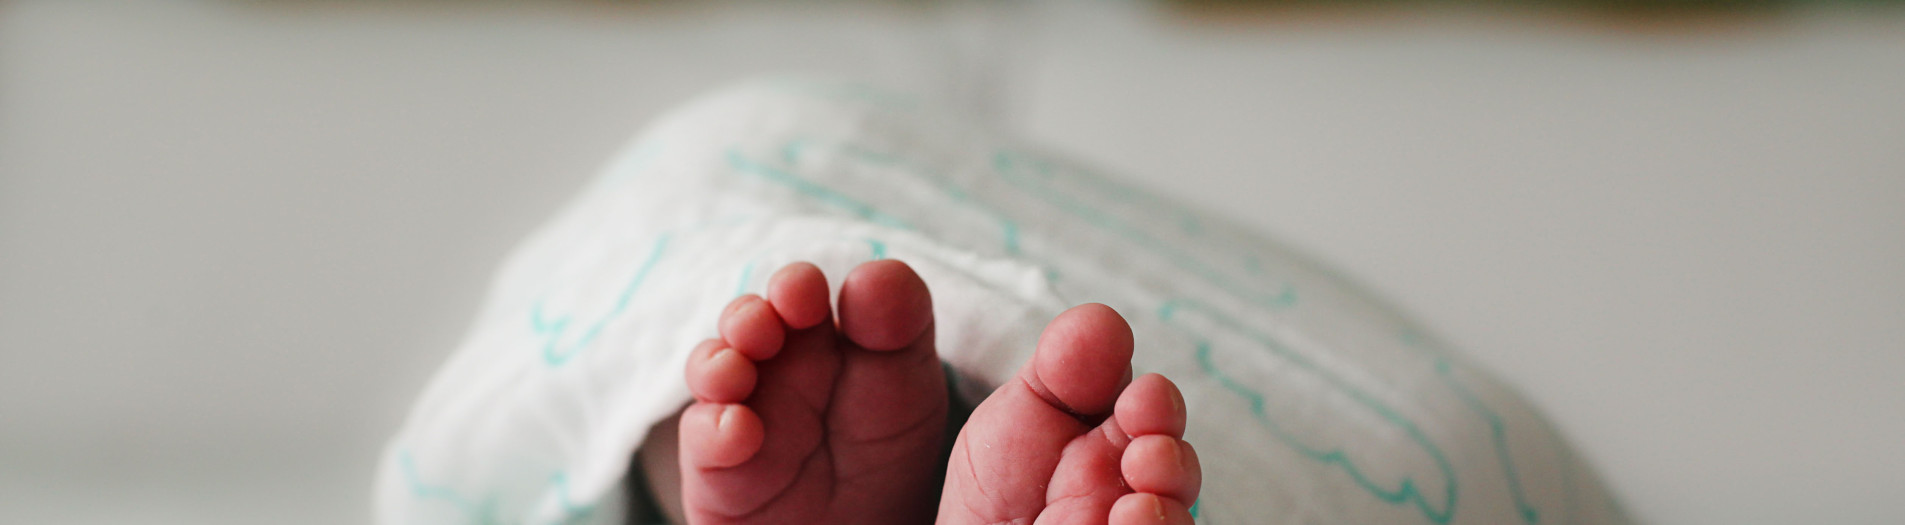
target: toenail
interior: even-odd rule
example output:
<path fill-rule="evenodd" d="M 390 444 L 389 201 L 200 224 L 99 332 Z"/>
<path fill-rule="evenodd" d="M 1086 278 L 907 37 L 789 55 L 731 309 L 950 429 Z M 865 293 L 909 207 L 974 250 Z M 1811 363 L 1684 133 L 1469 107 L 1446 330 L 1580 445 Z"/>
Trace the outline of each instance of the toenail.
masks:
<path fill-rule="evenodd" d="M 1167 519 L 1166 512 L 1162 503 L 1161 497 L 1153 495 L 1151 499 L 1153 508 L 1155 515 L 1160 522 L 1166 521 Z"/>
<path fill-rule="evenodd" d="M 716 431 L 728 426 L 732 423 L 735 416 L 737 405 L 727 405 L 722 408 L 721 414 L 717 417 L 716 426 Z"/>

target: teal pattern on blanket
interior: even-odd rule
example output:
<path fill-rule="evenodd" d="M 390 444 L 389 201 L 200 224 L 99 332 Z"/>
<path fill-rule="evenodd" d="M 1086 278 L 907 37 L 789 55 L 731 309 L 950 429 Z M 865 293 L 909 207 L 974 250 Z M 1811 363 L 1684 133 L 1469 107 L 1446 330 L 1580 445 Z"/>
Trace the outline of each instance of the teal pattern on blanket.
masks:
<path fill-rule="evenodd" d="M 1329 383 L 1401 430 L 1436 463 L 1443 489 L 1437 498 L 1424 494 L 1416 481 L 1406 478 L 1386 485 L 1369 478 L 1353 458 L 1340 449 L 1301 443 L 1264 412 L 1262 394 L 1226 376 L 1210 358 L 1210 341 L 1198 339 L 1196 352 L 1199 366 L 1218 383 L 1250 401 L 1255 418 L 1284 444 L 1319 462 L 1338 466 L 1360 487 L 1381 501 L 1412 506 L 1430 523 L 1444 524 L 1453 518 L 1459 497 L 1459 479 L 1442 450 L 1414 423 L 1397 411 L 1264 335 L 1231 320 L 1222 326 L 1249 335 L 1266 349 L 1326 378 Z M 1114 214 L 1093 206 L 1077 195 L 1060 192 L 1051 181 L 1059 173 L 1089 173 L 1082 170 L 1068 170 L 1021 152 L 1003 150 L 993 156 L 996 174 L 1027 194 L 1086 223 L 1124 239 L 1223 290 L 1261 308 L 1282 309 L 1297 306 L 1296 287 L 1285 283 L 1268 292 L 1256 292 L 1243 279 L 1225 272 Z M 822 202 L 877 222 L 898 225 L 908 224 L 865 199 L 849 197 L 845 190 L 825 185 L 791 171 L 816 146 L 813 140 L 795 140 L 783 145 L 781 159 L 787 165 L 776 168 L 748 160 L 736 147 L 728 150 L 729 161 L 738 169 L 780 182 Z M 826 144 L 832 154 L 885 167 L 927 181 L 953 204 L 974 210 L 999 224 L 1003 253 L 1022 257 L 1018 223 L 998 207 L 977 198 L 951 180 L 901 156 L 849 145 Z M 1498 415 L 1451 375 L 1452 363 L 1446 355 L 1436 355 L 1431 365 L 1449 390 L 1487 422 L 1487 432 L 1521 520 L 1528 524 L 1539 523 L 1539 512 L 1526 499 L 1507 444 L 1507 428 Z M 1203 232 L 1202 221 L 1195 214 L 1148 193 L 1098 177 L 1077 176 L 1099 194 L 1127 204 L 1146 204 L 1169 208 L 1178 232 L 1195 239 Z M 1247 276 L 1261 277 L 1266 274 L 1259 255 L 1232 253 Z M 1196 303 L 1173 301 L 1159 307 L 1159 319 L 1169 322 L 1177 310 Z"/>
<path fill-rule="evenodd" d="M 1428 522 L 1443 524 L 1453 519 L 1460 489 L 1454 468 L 1439 447 L 1401 413 L 1270 338 L 1189 301 L 1168 301 L 1158 308 L 1158 317 L 1168 323 L 1180 308 L 1196 308 L 1223 320 L 1222 327 L 1247 335 L 1268 350 L 1317 375 L 1404 432 L 1409 440 L 1434 459 L 1444 491 L 1437 498 L 1425 495 L 1414 480 L 1404 478 L 1386 486 L 1370 478 L 1346 452 L 1300 442 L 1263 411 L 1263 395 L 1225 375 L 1210 358 L 1211 342 L 1198 338 L 1196 354 L 1201 369 L 1220 384 L 1250 401 L 1254 416 L 1283 444 L 1314 460 L 1340 467 L 1356 484 L 1381 501 L 1414 506 Z M 1109 212 L 1096 208 L 1077 195 L 1060 192 L 1051 183 L 1055 173 L 1072 172 L 1019 152 L 999 152 L 993 158 L 997 173 L 1025 192 L 1097 228 L 1107 231 L 1163 258 L 1187 272 L 1260 307 L 1282 309 L 1296 306 L 1296 289 L 1286 283 L 1270 294 L 1252 292 L 1237 279 Z M 859 161 L 889 167 L 927 181 L 940 190 L 949 202 L 971 208 L 1000 223 L 1004 253 L 1026 257 L 1018 245 L 1018 223 L 994 206 L 973 198 L 967 190 L 903 157 L 847 145 L 828 144 L 834 153 Z M 1536 524 L 1541 516 L 1525 496 L 1507 444 L 1507 428 L 1498 415 L 1452 376 L 1453 361 L 1438 353 L 1430 364 L 1446 387 L 1486 421 L 1488 436 L 1522 522 Z M 815 145 L 812 141 L 798 140 L 784 145 L 782 159 L 790 166 L 776 169 L 752 162 L 733 161 L 737 168 L 774 171 L 774 180 L 785 182 L 799 191 L 863 217 L 891 217 L 874 205 L 788 171 Z M 1097 177 L 1078 177 L 1100 193 L 1125 203 L 1167 205 L 1159 197 Z M 1202 221 L 1189 210 L 1172 209 L 1179 231 L 1194 238 L 1202 233 Z M 1247 275 L 1262 276 L 1265 272 L 1260 258 L 1252 254 L 1236 255 Z M 734 149 L 729 150 L 730 159 L 745 159 Z M 1411 346 L 1420 347 L 1420 341 L 1404 338 Z M 887 221 L 903 224 L 901 218 Z"/>
<path fill-rule="evenodd" d="M 538 525 L 606 525 L 623 518 L 614 483 L 648 425 L 687 401 L 679 370 L 688 348 L 712 334 L 719 310 L 736 296 L 761 292 L 775 270 L 795 260 L 812 260 L 832 276 L 862 262 L 892 258 L 911 263 L 932 286 L 941 357 L 975 386 L 996 384 L 1030 355 L 1038 321 L 1084 301 L 1110 304 L 1130 321 L 1139 346 L 1132 369 L 1166 374 L 1181 387 L 1191 412 L 1188 436 L 1204 459 L 1205 485 L 1189 509 L 1197 523 L 1252 523 L 1281 518 L 1309 522 L 1464 524 L 1488 523 L 1612 525 L 1626 522 L 1616 501 L 1559 434 L 1510 389 L 1334 274 L 1245 228 L 1115 177 L 964 124 L 914 99 L 853 85 L 789 80 L 754 85 L 707 96 L 656 123 L 506 265 L 480 322 L 388 447 L 379 472 L 379 520 Z"/>
<path fill-rule="evenodd" d="M 567 362 L 596 340 L 610 323 L 627 310 L 636 293 L 640 291 L 649 274 L 665 252 L 669 239 L 669 235 L 663 235 L 655 240 L 647 258 L 635 271 L 621 290 L 608 310 L 595 316 L 578 332 L 570 332 L 576 325 L 572 314 L 549 315 L 545 313 L 544 301 L 537 301 L 530 309 L 530 327 L 543 342 L 540 349 L 544 360 L 549 366 L 559 366 Z"/>
<path fill-rule="evenodd" d="M 1320 376 L 1330 385 L 1405 434 L 1410 442 L 1432 457 L 1446 487 L 1441 498 L 1425 496 L 1415 480 L 1406 477 L 1390 485 L 1374 480 L 1358 465 L 1358 461 L 1340 448 L 1306 443 L 1289 432 L 1280 421 L 1270 416 L 1265 410 L 1266 400 L 1265 394 L 1231 377 L 1214 360 L 1212 343 L 1191 332 L 1196 341 L 1196 358 L 1201 370 L 1225 388 L 1248 401 L 1254 419 L 1265 427 L 1281 443 L 1316 461 L 1341 468 L 1361 488 L 1382 501 L 1415 506 L 1431 523 L 1447 523 L 1452 518 L 1458 495 L 1458 485 L 1454 469 L 1441 449 L 1425 435 L 1417 424 L 1391 407 L 1268 336 L 1250 329 L 1213 312 L 1203 310 L 1202 314 L 1217 319 L 1220 326 L 1246 336 L 1255 341 L 1262 349 L 1287 361 L 1300 369 Z M 1193 301 L 1171 301 L 1158 308 L 1157 317 L 1170 325 L 1181 309 L 1202 309 Z"/>
<path fill-rule="evenodd" d="M 461 512 L 465 523 L 472 525 L 510 525 L 526 523 L 518 519 L 505 519 L 499 509 L 500 499 L 493 494 L 487 495 L 479 500 L 471 499 L 452 487 L 426 483 L 419 472 L 414 455 L 408 450 L 398 452 L 398 459 L 406 487 L 416 499 L 446 502 Z M 595 509 L 595 505 L 583 505 L 572 502 L 568 496 L 568 477 L 566 473 L 556 472 L 548 477 L 548 487 L 557 497 L 562 513 L 561 517 L 547 525 L 572 525 L 584 523 L 590 518 Z"/>

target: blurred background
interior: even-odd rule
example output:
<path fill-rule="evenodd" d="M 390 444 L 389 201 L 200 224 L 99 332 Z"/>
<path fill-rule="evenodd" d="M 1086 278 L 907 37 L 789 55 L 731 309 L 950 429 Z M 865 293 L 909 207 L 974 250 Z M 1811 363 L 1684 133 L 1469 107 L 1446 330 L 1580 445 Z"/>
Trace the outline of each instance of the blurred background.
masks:
<path fill-rule="evenodd" d="M 934 2 L 34 2 L 0 2 L 0 523 L 359 523 L 369 520 L 369 485 L 379 445 L 459 339 L 503 253 L 560 205 L 643 122 L 700 91 L 759 74 L 810 73 L 868 80 L 956 105 L 992 123 L 1262 229 L 1341 268 L 1430 325 L 1546 408 L 1638 517 L 1653 523 L 1905 523 L 1905 199 L 1905 11 L 1892 2 L 1663 1 L 1250 3 L 1049 0 Z"/>

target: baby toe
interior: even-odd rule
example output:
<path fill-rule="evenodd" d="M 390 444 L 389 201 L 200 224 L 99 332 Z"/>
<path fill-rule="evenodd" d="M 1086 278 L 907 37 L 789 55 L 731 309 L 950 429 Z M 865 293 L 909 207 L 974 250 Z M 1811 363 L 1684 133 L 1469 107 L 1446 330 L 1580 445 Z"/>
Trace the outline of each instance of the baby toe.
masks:
<path fill-rule="evenodd" d="M 1195 450 L 1188 443 L 1173 437 L 1153 434 L 1136 438 L 1125 448 L 1120 465 L 1126 485 L 1136 492 L 1149 493 L 1181 501 L 1195 501 L 1201 486 L 1201 468 Z"/>
<path fill-rule="evenodd" d="M 829 290 L 825 275 L 815 265 L 805 262 L 796 262 L 783 267 L 770 278 L 767 296 L 775 311 L 788 327 L 796 330 L 810 328 L 830 319 L 832 306 L 829 299 Z"/>
<path fill-rule="evenodd" d="M 1160 374 L 1148 374 L 1134 380 L 1120 395 L 1116 402 L 1115 417 L 1119 425 L 1129 436 L 1162 435 L 1178 438 L 1182 437 L 1186 426 L 1187 410 L 1182 395 L 1173 383 Z"/>
<path fill-rule="evenodd" d="M 1190 525 L 1194 522 L 1187 506 L 1174 499 L 1146 493 L 1133 493 L 1122 497 L 1113 505 L 1109 518 L 1110 525 Z"/>
<path fill-rule="evenodd" d="M 718 323 L 718 330 L 722 338 L 729 346 L 755 361 L 770 359 L 779 352 L 785 337 L 785 331 L 780 318 L 773 307 L 764 299 L 751 294 L 734 299 L 723 312 Z"/>
<path fill-rule="evenodd" d="M 686 368 L 686 378 L 688 387 L 698 401 L 716 403 L 737 403 L 746 399 L 753 392 L 758 376 L 756 365 L 738 351 L 728 347 L 722 339 L 710 339 L 698 345 L 690 355 Z"/>
<path fill-rule="evenodd" d="M 681 456 L 687 465 L 702 468 L 727 468 L 745 463 L 761 449 L 765 437 L 761 419 L 749 408 L 740 404 L 697 403 L 684 411 L 680 424 L 680 438 Z"/>

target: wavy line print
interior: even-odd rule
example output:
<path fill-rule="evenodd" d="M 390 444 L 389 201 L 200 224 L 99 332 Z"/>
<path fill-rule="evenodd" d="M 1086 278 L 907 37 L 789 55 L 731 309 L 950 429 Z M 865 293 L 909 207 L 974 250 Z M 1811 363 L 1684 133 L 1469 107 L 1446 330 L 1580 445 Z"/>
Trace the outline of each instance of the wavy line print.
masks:
<path fill-rule="evenodd" d="M 485 498 L 482 505 L 467 499 L 454 489 L 446 486 L 430 485 L 423 482 L 416 466 L 414 458 L 409 451 L 400 451 L 398 461 L 405 480 L 415 498 L 425 500 L 439 500 L 449 503 L 467 516 L 471 523 L 490 524 L 498 523 L 495 513 L 496 500 L 494 496 Z"/>
<path fill-rule="evenodd" d="M 995 156 L 995 169 L 1010 182 L 1061 209 L 1097 226 L 1121 235 L 1233 294 L 1243 293 L 1226 276 L 1200 261 L 1184 256 L 1162 242 L 1108 214 L 1047 188 L 1035 187 L 1025 178 L 1015 177 L 1011 153 L 1001 152 Z M 1538 512 L 1527 502 L 1511 459 L 1505 448 L 1505 426 L 1500 417 L 1450 376 L 1446 359 L 1437 356 L 1437 374 L 1469 406 L 1488 422 L 1498 458 L 1503 464 L 1519 512 L 1525 523 L 1532 524 L 1538 522 Z M 856 159 L 878 164 L 901 167 L 933 183 L 954 200 L 967 204 L 999 221 L 1008 254 L 1019 254 L 1018 225 L 1003 214 L 970 197 L 963 189 L 939 177 L 921 171 L 898 157 L 846 145 L 830 145 Z M 896 219 L 882 221 L 871 206 L 846 197 L 826 187 L 748 160 L 730 150 L 730 162 L 738 168 L 759 170 L 756 174 L 787 184 L 802 192 L 848 209 L 877 222 L 900 222 Z M 1137 190 L 1094 179 L 1108 193 L 1125 201 L 1142 200 L 1155 203 L 1158 199 Z M 1285 307 L 1295 303 L 1294 289 L 1287 285 L 1274 299 L 1259 295 L 1242 297 L 1259 305 Z M 790 164 L 794 164 L 809 146 L 808 141 L 794 140 L 783 147 L 782 157 Z M 1194 216 L 1180 210 L 1180 230 L 1189 235 L 1201 234 L 1201 226 Z M 1245 256 L 1244 264 L 1251 275 L 1263 275 L 1262 263 L 1253 256 Z M 1422 502 L 1426 516 L 1435 521 L 1436 513 Z M 1437 449 L 1432 453 L 1440 464 L 1447 464 Z M 1049 178 L 1048 169 L 1036 168 L 1044 176 Z M 1452 479 L 1452 471 L 1445 470 L 1445 477 Z M 1413 484 L 1400 488 L 1413 490 Z M 1452 512 L 1453 498 L 1450 507 L 1443 512 Z M 1373 490 L 1380 498 L 1381 490 Z M 1410 431 L 1420 433 L 1410 425 Z"/>
<path fill-rule="evenodd" d="M 570 525 L 581 523 L 589 517 L 595 509 L 595 505 L 576 505 L 570 500 L 567 476 L 565 472 L 557 472 L 551 476 L 550 485 L 555 491 L 558 503 L 563 510 L 563 517 L 555 523 L 559 525 Z"/>
<path fill-rule="evenodd" d="M 865 149 L 849 144 L 823 143 L 824 147 L 861 161 L 899 169 L 933 184 L 951 199 L 992 218 L 1000 227 L 1004 251 L 1009 255 L 1023 255 L 1020 242 L 1021 228 L 1015 220 L 983 200 L 975 199 L 962 187 L 928 169 L 892 154 Z M 1183 255 L 1166 244 L 1116 220 L 1110 215 L 1079 203 L 1071 206 L 1053 201 L 1052 196 L 1068 197 L 1054 191 L 1038 197 L 1099 227 L 1115 232 L 1169 259 L 1180 267 L 1200 276 L 1235 294 L 1243 292 L 1219 271 L 1200 261 Z M 1128 187 L 1092 173 L 1079 171 L 1081 177 L 1091 181 L 1101 192 L 1114 197 L 1121 202 L 1140 202 L 1169 209 L 1178 216 L 1178 227 L 1182 232 L 1195 237 L 1204 231 L 1197 215 L 1140 190 Z M 1295 288 L 1287 283 L 1275 296 L 1242 297 L 1260 305 L 1278 308 L 1293 306 L 1297 300 Z M 782 158 L 790 165 L 797 163 L 814 141 L 795 138 L 782 147 Z M 1014 185 L 1037 194 L 1043 193 L 1022 183 L 1023 179 L 1014 180 L 1006 165 L 1013 165 L 1009 152 L 1000 152 L 995 158 L 995 170 Z M 1266 274 L 1254 256 L 1244 256 L 1250 275 L 1261 277 Z M 1050 178 L 1050 168 L 1041 163 L 1035 168 L 1041 177 Z M 1054 283 L 1059 279 L 1056 269 L 1046 265 L 1047 278 Z"/>
<path fill-rule="evenodd" d="M 1444 354 L 1421 344 L 1419 337 L 1412 332 L 1405 331 L 1398 337 L 1405 345 L 1422 350 L 1431 356 L 1437 376 L 1469 409 L 1485 419 L 1489 428 L 1492 448 L 1497 460 L 1501 466 L 1517 511 L 1524 523 L 1531 525 L 1539 522 L 1540 513 L 1527 499 L 1511 454 L 1507 447 L 1506 425 L 1498 413 L 1487 406 L 1468 388 L 1453 377 L 1453 361 Z"/>
<path fill-rule="evenodd" d="M 531 308 L 531 326 L 536 335 L 543 338 L 542 352 L 546 365 L 559 366 L 572 359 L 596 339 L 611 320 L 625 311 L 650 272 L 663 255 L 671 236 L 665 232 L 656 239 L 648 257 L 624 287 L 612 308 L 593 322 L 573 341 L 565 346 L 561 344 L 562 336 L 567 333 L 573 319 L 572 315 L 563 315 L 549 321 L 543 314 L 543 300 L 538 300 Z"/>
<path fill-rule="evenodd" d="M 907 161 L 898 156 L 870 150 L 847 144 L 825 143 L 824 147 L 853 159 L 890 168 L 896 168 L 933 184 L 952 200 L 966 206 L 987 216 L 996 222 L 1001 231 L 1001 241 L 1006 255 L 1021 255 L 1020 240 L 1020 228 L 1016 221 L 987 203 L 973 198 L 966 190 L 942 176 L 928 169 Z M 782 156 L 789 165 L 797 164 L 801 156 L 811 148 L 812 141 L 795 138 L 782 147 Z"/>
<path fill-rule="evenodd" d="M 867 220 L 886 226 L 907 230 L 913 229 L 906 222 L 880 211 L 872 205 L 846 195 L 824 185 L 812 182 L 790 172 L 756 162 L 748 158 L 735 149 L 729 149 L 726 155 L 729 165 L 739 172 L 760 177 L 766 180 L 780 184 L 820 201 L 846 210 Z"/>
<path fill-rule="evenodd" d="M 414 455 L 405 450 L 398 453 L 399 468 L 414 498 L 425 500 L 440 500 L 452 505 L 465 515 L 469 523 L 485 525 L 497 525 L 506 523 L 496 516 L 497 499 L 493 496 L 486 497 L 481 504 L 470 500 L 451 487 L 427 484 L 422 480 L 415 463 Z M 552 524 L 557 525 L 568 525 L 579 523 L 593 513 L 595 505 L 576 505 L 569 499 L 566 473 L 558 472 L 550 477 L 550 486 L 554 489 L 564 515 Z"/>
<path fill-rule="evenodd" d="M 1100 193 L 1122 203 L 1147 205 L 1165 209 L 1168 213 L 1176 216 L 1176 225 L 1179 231 L 1190 236 L 1200 236 L 1204 232 L 1202 221 L 1196 213 L 1189 209 L 1167 199 L 1160 198 L 1151 192 L 1124 183 L 1115 179 L 1077 165 L 1065 165 L 1066 172 L 1089 182 L 1088 186 Z M 1043 178 L 1050 179 L 1057 163 L 1044 159 L 1020 155 L 1008 150 L 1000 153 L 1007 155 L 1015 155 L 1022 158 L 1023 163 L 1028 164 Z"/>
<path fill-rule="evenodd" d="M 757 264 L 756 260 L 749 260 L 743 267 L 738 281 L 734 295 L 738 297 L 746 294 L 752 279 L 752 274 L 754 269 Z"/>
<path fill-rule="evenodd" d="M 1342 468 L 1357 485 L 1380 500 L 1394 504 L 1412 503 L 1426 519 L 1437 524 L 1446 524 L 1453 518 L 1458 494 L 1458 484 L 1452 465 L 1441 450 L 1410 420 L 1365 392 L 1266 335 L 1255 331 L 1231 319 L 1189 300 L 1171 300 L 1162 305 L 1157 314 L 1162 322 L 1192 336 L 1196 346 L 1196 358 L 1201 369 L 1226 389 L 1248 401 L 1255 419 L 1277 439 L 1306 457 Z M 1249 337 L 1271 353 L 1317 376 L 1359 404 L 1373 411 L 1385 422 L 1401 430 L 1431 457 L 1440 471 L 1447 489 L 1440 508 L 1429 502 L 1412 477 L 1406 476 L 1392 489 L 1380 485 L 1369 477 L 1340 449 L 1325 450 L 1305 444 L 1289 433 L 1265 411 L 1266 396 L 1226 375 L 1214 362 L 1212 344 L 1194 332 L 1173 322 L 1178 309 L 1195 309 L 1234 332 Z"/>
<path fill-rule="evenodd" d="M 1221 290 L 1249 303 L 1275 309 L 1287 308 L 1295 305 L 1297 299 L 1295 287 L 1286 282 L 1278 292 L 1271 294 L 1258 293 L 1227 276 L 1221 271 L 1196 258 L 1184 254 L 1169 244 L 1127 223 L 1113 215 L 1083 203 L 1071 196 L 1054 190 L 1019 174 L 1017 163 L 1009 152 L 1002 151 L 994 155 L 994 172 L 1010 183 L 1055 207 L 1100 228 L 1114 233 L 1214 285 Z"/>

